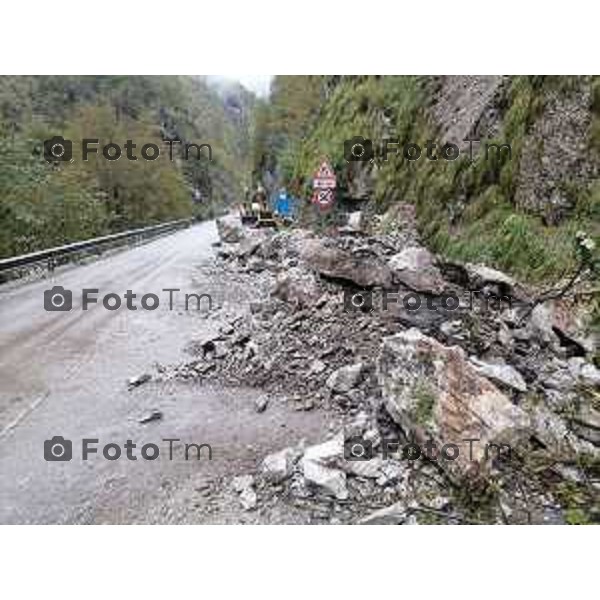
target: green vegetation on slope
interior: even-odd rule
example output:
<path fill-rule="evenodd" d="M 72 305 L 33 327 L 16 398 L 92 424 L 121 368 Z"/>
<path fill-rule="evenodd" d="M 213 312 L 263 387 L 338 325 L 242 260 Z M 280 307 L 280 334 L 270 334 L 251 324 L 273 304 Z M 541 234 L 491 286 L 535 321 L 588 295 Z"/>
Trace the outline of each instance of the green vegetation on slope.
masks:
<path fill-rule="evenodd" d="M 555 224 L 548 224 L 539 215 L 519 207 L 515 201 L 521 156 L 526 138 L 534 121 L 543 109 L 546 96 L 551 89 L 565 94 L 581 83 L 579 77 L 514 77 L 503 87 L 501 128 L 497 140 L 491 139 L 487 143 L 511 144 L 512 156 L 503 151 L 490 155 L 490 160 L 470 161 L 462 155 L 457 161 L 429 160 L 407 161 L 397 154 L 387 161 L 376 161 L 370 175 L 373 181 L 372 205 L 380 214 L 389 211 L 388 226 L 393 226 L 394 204 L 408 201 L 416 206 L 419 225 L 424 239 L 434 250 L 447 256 L 472 261 L 483 261 L 534 283 L 559 278 L 574 267 L 573 243 L 576 231 L 583 229 L 597 238 L 600 234 L 600 183 L 579 187 L 563 182 L 573 199 L 574 209 L 568 217 Z M 374 139 L 398 138 L 400 145 L 411 141 L 424 148 L 427 139 L 442 144 L 428 111 L 433 92 L 431 77 L 321 77 L 318 94 L 312 86 L 305 86 L 305 94 L 314 91 L 306 103 L 319 108 L 301 113 L 297 110 L 286 113 L 282 95 L 274 95 L 270 126 L 271 131 L 290 114 L 295 122 L 294 131 L 266 148 L 270 164 L 276 163 L 281 179 L 307 195 L 313 171 L 324 155 L 330 159 L 337 173 L 342 199 L 356 173 L 356 163 L 348 163 L 344 156 L 344 140 L 357 136 Z M 593 88 L 593 118 L 589 143 L 591 148 L 600 147 L 600 77 L 591 81 Z"/>
<path fill-rule="evenodd" d="M 59 76 L 11 77 L 0 77 L 0 256 L 9 256 L 116 231 L 194 215 L 231 201 L 239 194 L 243 172 L 247 169 L 248 135 L 228 110 L 227 101 L 211 89 L 201 79 L 188 77 Z M 171 160 L 163 154 L 155 161 L 127 160 L 124 149 L 121 159 L 112 162 L 94 154 L 88 162 L 81 161 L 81 138 L 98 138 L 100 147 L 109 142 L 116 142 L 122 149 L 129 138 L 138 146 L 134 153 L 139 157 L 142 144 L 154 143 L 163 148 L 163 139 L 180 139 L 184 143 L 211 144 L 213 162 L 204 151 L 199 161 L 192 152 L 189 160 Z M 57 135 L 73 141 L 74 162 L 49 164 L 43 158 L 43 141 Z M 203 202 L 195 205 L 192 201 L 192 190 L 200 191 Z"/>

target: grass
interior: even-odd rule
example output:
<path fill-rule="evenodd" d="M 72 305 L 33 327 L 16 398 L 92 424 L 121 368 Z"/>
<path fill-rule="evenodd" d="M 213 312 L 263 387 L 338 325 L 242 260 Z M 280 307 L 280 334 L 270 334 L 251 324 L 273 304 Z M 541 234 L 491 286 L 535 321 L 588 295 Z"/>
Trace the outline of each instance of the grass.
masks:
<path fill-rule="evenodd" d="M 600 78 L 514 76 L 503 89 L 500 100 L 502 129 L 498 137 L 487 142 L 511 145 L 512 157 L 496 156 L 487 161 L 480 158 L 471 163 L 464 156 L 455 161 L 404 160 L 398 155 L 369 167 L 374 187 L 372 199 L 378 213 L 383 213 L 398 201 L 415 204 L 418 227 L 425 242 L 435 251 L 450 258 L 475 262 L 481 261 L 535 284 L 545 284 L 558 280 L 574 267 L 574 235 L 580 228 L 594 236 L 600 246 L 600 182 L 585 188 L 567 180 L 562 186 L 575 208 L 573 214 L 556 226 L 545 225 L 539 216 L 524 211 L 515 205 L 520 161 L 527 133 L 543 109 L 547 93 L 575 93 L 584 80 L 592 86 L 592 122 L 590 144 L 600 152 Z M 366 77 L 343 80 L 324 103 L 313 127 L 284 158 L 283 170 L 289 180 L 300 182 L 300 193 L 309 194 L 312 174 L 321 158 L 329 158 L 338 176 L 338 198 L 344 198 L 357 171 L 357 164 L 346 162 L 343 151 L 344 141 L 358 135 L 375 140 L 392 136 L 398 138 L 400 144 L 412 142 L 424 147 L 427 140 L 442 141 L 427 114 L 427 104 L 431 95 L 425 79 L 417 77 Z M 389 229 L 394 227 L 387 219 L 384 226 Z"/>
<path fill-rule="evenodd" d="M 429 384 L 426 380 L 421 380 L 416 383 L 413 391 L 415 402 L 412 418 L 421 425 L 424 426 L 431 420 L 436 398 Z"/>

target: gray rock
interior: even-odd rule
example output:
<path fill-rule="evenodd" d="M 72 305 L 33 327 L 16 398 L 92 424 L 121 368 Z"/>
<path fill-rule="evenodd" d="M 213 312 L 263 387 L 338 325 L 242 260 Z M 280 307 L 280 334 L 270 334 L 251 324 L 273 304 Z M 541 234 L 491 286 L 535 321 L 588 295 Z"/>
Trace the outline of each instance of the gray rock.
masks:
<path fill-rule="evenodd" d="M 516 282 L 513 278 L 502 272 L 486 266 L 482 264 L 476 264 L 466 263 L 466 268 L 469 278 L 471 284 L 478 289 L 489 284 L 499 284 L 504 287 L 506 291 L 511 291 L 517 286 Z"/>
<path fill-rule="evenodd" d="M 552 327 L 553 323 L 553 315 L 549 306 L 541 304 L 535 307 L 531 313 L 529 323 L 527 329 L 531 337 L 544 344 L 558 344 L 558 339 Z"/>
<path fill-rule="evenodd" d="M 344 437 L 343 433 L 339 433 L 334 437 L 320 444 L 311 446 L 305 449 L 303 459 L 315 461 L 328 466 L 330 465 L 339 464 L 339 461 L 344 457 Z"/>
<path fill-rule="evenodd" d="M 128 389 L 132 389 L 139 386 L 144 384 L 151 380 L 151 374 L 146 373 L 130 378 L 127 383 Z"/>
<path fill-rule="evenodd" d="M 551 346 L 555 353 L 560 354 L 570 351 L 572 355 L 582 355 L 592 350 L 592 340 L 581 336 L 577 322 L 570 311 L 559 301 L 549 301 L 538 305 L 532 311 L 528 325 L 528 329 L 532 337 L 543 344 L 547 344 Z"/>
<path fill-rule="evenodd" d="M 320 374 L 326 370 L 326 364 L 322 361 L 318 359 L 315 359 L 311 364 L 309 370 L 309 374 L 312 375 L 316 375 Z"/>
<path fill-rule="evenodd" d="M 246 233 L 239 217 L 235 215 L 227 215 L 216 220 L 217 231 L 222 242 L 233 243 L 238 243 L 245 237 Z"/>
<path fill-rule="evenodd" d="M 578 436 L 596 446 L 600 446 L 600 411 L 597 410 L 590 406 L 583 406 L 573 418 L 571 425 L 571 427 Z"/>
<path fill-rule="evenodd" d="M 163 414 L 160 410 L 154 409 L 156 410 L 153 410 L 149 413 L 141 418 L 137 421 L 141 424 L 146 424 L 157 420 L 161 420 L 163 418 Z"/>
<path fill-rule="evenodd" d="M 348 214 L 346 227 L 348 230 L 357 232 L 362 230 L 363 220 L 363 215 L 362 211 L 356 211 Z"/>
<path fill-rule="evenodd" d="M 527 392 L 527 384 L 519 372 L 513 366 L 503 363 L 492 363 L 483 361 L 471 356 L 470 361 L 478 372 L 495 382 L 512 388 L 520 392 Z"/>
<path fill-rule="evenodd" d="M 288 270 L 282 272 L 278 274 L 274 287 L 271 293 L 274 297 L 289 303 L 302 307 L 309 306 L 317 301 L 321 297 L 321 292 L 317 280 L 313 273 L 305 271 L 298 267 L 293 267 Z"/>
<path fill-rule="evenodd" d="M 564 453 L 566 451 L 568 455 L 574 450 L 577 452 L 588 452 L 594 448 L 585 441 L 582 441 L 577 437 L 576 432 L 570 431 L 564 419 L 550 409 L 543 403 L 538 403 L 527 408 L 530 416 L 532 430 L 535 436 L 546 446 L 558 454 Z"/>
<path fill-rule="evenodd" d="M 256 412 L 261 413 L 265 411 L 268 406 L 269 402 L 269 398 L 265 396 L 261 396 L 256 399 L 254 403 Z"/>
<path fill-rule="evenodd" d="M 303 458 L 302 463 L 303 474 L 306 480 L 311 484 L 316 486 L 328 494 L 333 496 L 338 499 L 343 500 L 348 498 L 348 493 L 346 485 L 346 474 L 342 471 L 338 469 L 323 466 L 317 462 Z"/>
<path fill-rule="evenodd" d="M 322 242 L 315 240 L 307 240 L 303 246 L 301 256 L 304 261 L 311 269 L 324 276 L 352 283 L 360 287 L 370 288 L 376 286 L 391 288 L 392 276 L 390 268 L 377 257 L 361 254 L 352 254 L 338 248 L 325 246 Z"/>
<path fill-rule="evenodd" d="M 440 272 L 435 263 L 434 256 L 427 250 L 419 246 L 412 246 L 391 257 L 388 262 L 388 266 L 392 272 L 395 281 L 400 283 L 413 290 L 420 292 L 428 292 L 436 294 L 440 293 L 444 290 L 445 282 Z"/>
<path fill-rule="evenodd" d="M 377 480 L 377 484 L 381 486 L 394 485 L 403 480 L 406 474 L 406 466 L 403 465 L 395 461 L 385 460 L 380 470 L 382 472 Z"/>
<path fill-rule="evenodd" d="M 458 347 L 446 347 L 414 328 L 384 339 L 378 363 L 378 377 L 385 405 L 392 418 L 406 431 L 414 433 L 419 443 L 425 443 L 430 437 L 439 449 L 446 444 L 455 444 L 460 452 L 454 461 L 439 461 L 440 466 L 454 479 L 458 481 L 474 476 L 484 475 L 489 464 L 487 444 L 496 442 L 511 443 L 513 439 L 528 434 L 530 424 L 526 413 L 518 407 L 490 381 L 478 373 L 474 366 L 467 360 L 464 351 Z M 471 448 L 468 439 L 478 440 Z"/>
<path fill-rule="evenodd" d="M 228 343 L 225 341 L 214 341 L 214 354 L 215 358 L 222 358 L 226 356 L 230 351 Z"/>
<path fill-rule="evenodd" d="M 573 357 L 566 361 L 568 370 L 572 377 L 576 379 L 580 377 L 581 371 L 585 363 L 585 359 L 582 357 Z"/>
<path fill-rule="evenodd" d="M 262 473 L 266 480 L 272 483 L 279 483 L 288 478 L 293 472 L 295 463 L 299 458 L 302 452 L 294 448 L 287 448 L 275 453 L 269 455 L 263 460 L 261 468 Z"/>
<path fill-rule="evenodd" d="M 363 437 L 366 442 L 371 444 L 372 448 L 377 448 L 381 442 L 381 436 L 377 428 L 371 428 L 364 432 Z"/>
<path fill-rule="evenodd" d="M 308 483 L 339 499 L 348 499 L 348 493 L 346 485 L 346 473 L 338 467 L 343 461 L 344 445 L 344 435 L 339 433 L 336 437 L 321 444 L 307 448 L 300 462 L 303 475 Z"/>
<path fill-rule="evenodd" d="M 325 383 L 327 387 L 334 392 L 339 393 L 346 393 L 359 384 L 364 370 L 364 366 L 362 362 L 356 364 L 342 367 L 331 374 Z"/>
<path fill-rule="evenodd" d="M 249 231 L 245 229 L 242 229 L 240 241 L 235 253 L 238 258 L 248 258 L 259 253 L 259 250 L 265 245 L 270 235 L 264 230 L 258 230 L 254 229 Z"/>
<path fill-rule="evenodd" d="M 555 360 L 543 367 L 539 374 L 539 381 L 547 388 L 555 389 L 564 392 L 573 391 L 578 384 L 582 384 L 595 387 L 600 385 L 600 370 L 590 363 L 587 363 L 583 357 L 573 357 L 566 361 Z"/>
<path fill-rule="evenodd" d="M 379 479 L 383 474 L 383 468 L 384 462 L 380 457 L 374 456 L 368 460 L 347 460 L 344 464 L 344 470 L 349 474 L 367 479 Z"/>
<path fill-rule="evenodd" d="M 355 437 L 362 436 L 368 426 L 369 422 L 369 417 L 367 413 L 362 411 L 356 415 L 351 422 L 347 423 L 344 428 L 345 435 L 346 439 Z"/>
<path fill-rule="evenodd" d="M 375 511 L 362 519 L 357 523 L 364 525 L 395 525 L 402 524 L 406 521 L 408 514 L 406 503 L 399 501 L 385 508 Z"/>
<path fill-rule="evenodd" d="M 585 363 L 582 367 L 580 371 L 580 377 L 585 384 L 593 386 L 600 386 L 600 370 L 590 363 Z"/>
<path fill-rule="evenodd" d="M 239 498 L 243 508 L 248 511 L 253 509 L 256 507 L 258 500 L 256 492 L 250 487 L 243 490 L 240 494 Z"/>
<path fill-rule="evenodd" d="M 254 479 L 252 475 L 248 474 L 249 475 L 243 475 L 237 476 L 233 478 L 231 483 L 232 487 L 236 492 L 240 493 L 244 490 L 248 488 L 252 487 L 253 483 L 254 483 Z"/>

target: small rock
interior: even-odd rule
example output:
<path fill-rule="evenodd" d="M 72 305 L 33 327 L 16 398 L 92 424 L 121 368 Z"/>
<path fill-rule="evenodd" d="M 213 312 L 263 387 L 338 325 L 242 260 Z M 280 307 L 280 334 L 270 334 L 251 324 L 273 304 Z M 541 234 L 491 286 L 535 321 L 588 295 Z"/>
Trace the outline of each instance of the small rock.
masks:
<path fill-rule="evenodd" d="M 573 418 L 571 425 L 571 427 L 576 435 L 596 446 L 600 446 L 600 411 L 588 406 L 580 408 L 578 412 Z"/>
<path fill-rule="evenodd" d="M 470 361 L 479 373 L 496 382 L 512 388 L 520 392 L 527 392 L 527 384 L 519 372 L 510 365 L 501 363 L 491 363 L 483 361 L 471 356 Z"/>
<path fill-rule="evenodd" d="M 141 385 L 151 380 L 151 375 L 147 373 L 134 377 L 130 378 L 128 381 L 128 389 L 132 389 Z"/>
<path fill-rule="evenodd" d="M 381 435 L 377 428 L 371 428 L 364 432 L 363 438 L 366 442 L 370 443 L 373 448 L 377 448 L 381 442 Z"/>
<path fill-rule="evenodd" d="M 256 507 L 258 500 L 256 492 L 250 487 L 243 490 L 240 494 L 240 501 L 244 509 L 248 511 L 253 509 Z"/>
<path fill-rule="evenodd" d="M 233 478 L 231 483 L 232 487 L 236 492 L 240 493 L 244 490 L 252 486 L 254 482 L 253 476 L 248 474 L 249 475 L 243 475 L 237 476 Z"/>
<path fill-rule="evenodd" d="M 228 344 L 224 341 L 214 341 L 214 356 L 217 358 L 223 358 L 229 353 L 229 349 Z"/>
<path fill-rule="evenodd" d="M 216 220 L 217 231 L 222 242 L 235 243 L 240 242 L 246 235 L 245 231 L 240 218 L 234 215 L 227 215 Z"/>
<path fill-rule="evenodd" d="M 357 414 L 352 421 L 345 425 L 345 434 L 346 438 L 357 437 L 362 436 L 368 426 L 369 422 L 369 417 L 366 412 L 362 411 Z"/>
<path fill-rule="evenodd" d="M 262 472 L 266 480 L 272 483 L 280 483 L 289 477 L 293 472 L 295 462 L 299 459 L 301 452 L 297 449 L 291 448 L 287 448 L 276 453 L 269 455 L 263 460 L 262 467 Z"/>
<path fill-rule="evenodd" d="M 580 371 L 580 377 L 584 383 L 589 385 L 596 386 L 600 386 L 600 370 L 590 363 L 585 363 L 582 367 Z"/>
<path fill-rule="evenodd" d="M 379 457 L 372 457 L 371 459 L 365 460 L 348 460 L 345 464 L 345 469 L 347 473 L 367 479 L 378 479 L 382 474 L 383 460 Z"/>
<path fill-rule="evenodd" d="M 418 292 L 440 293 L 444 290 L 445 282 L 439 270 L 435 264 L 435 259 L 429 251 L 419 246 L 411 246 L 403 250 L 389 259 L 388 266 L 394 275 L 395 280 L 409 288 Z"/>
<path fill-rule="evenodd" d="M 326 370 L 326 364 L 322 361 L 318 359 L 315 359 L 311 364 L 309 370 L 309 375 L 312 374 L 318 375 L 319 374 Z"/>
<path fill-rule="evenodd" d="M 255 409 L 257 413 L 261 413 L 265 411 L 268 406 L 269 402 L 269 398 L 265 396 L 261 396 L 255 400 Z"/>
<path fill-rule="evenodd" d="M 137 421 L 141 424 L 145 424 L 153 421 L 160 420 L 163 418 L 163 413 L 159 410 L 155 410 L 157 409 L 151 411 L 148 415 L 146 415 Z"/>
<path fill-rule="evenodd" d="M 333 372 L 326 381 L 326 386 L 335 393 L 346 393 L 356 386 L 360 382 L 364 368 L 363 363 L 359 363 L 343 367 Z"/>
<path fill-rule="evenodd" d="M 314 485 L 339 499 L 347 499 L 348 493 L 346 486 L 346 473 L 332 465 L 342 464 L 344 449 L 344 438 L 342 433 L 334 438 L 323 443 L 307 448 L 301 461 L 301 466 L 304 477 L 310 484 Z"/>
<path fill-rule="evenodd" d="M 343 228 L 344 231 L 351 232 L 360 232 L 363 227 L 363 215 L 362 211 L 353 211 L 355 212 L 348 213 L 346 225 Z"/>
<path fill-rule="evenodd" d="M 445 335 L 449 337 L 454 337 L 458 335 L 462 332 L 463 325 L 461 320 L 452 320 L 443 322 L 440 326 L 440 331 Z"/>
<path fill-rule="evenodd" d="M 407 508 L 403 501 L 399 501 L 388 507 L 376 511 L 365 517 L 359 521 L 359 524 L 368 525 L 376 525 L 403 524 L 407 518 Z"/>
<path fill-rule="evenodd" d="M 304 400 L 304 405 L 303 407 L 305 411 L 309 411 L 314 409 L 315 405 L 315 402 L 313 398 L 309 397 Z"/>
<path fill-rule="evenodd" d="M 384 461 L 380 469 L 380 475 L 376 482 L 379 486 L 394 485 L 403 480 L 406 470 L 399 464 L 390 460 Z"/>
<path fill-rule="evenodd" d="M 311 446 L 306 449 L 304 454 L 304 458 L 318 462 L 322 464 L 328 465 L 336 463 L 344 457 L 344 437 L 342 432 L 331 439 L 320 444 Z"/>
<path fill-rule="evenodd" d="M 324 466 L 315 461 L 303 459 L 302 464 L 304 477 L 310 483 L 320 488 L 329 494 L 341 500 L 348 498 L 348 492 L 346 486 L 346 474 L 341 470 Z"/>
<path fill-rule="evenodd" d="M 501 293 L 510 294 L 517 284 L 514 279 L 504 273 L 481 264 L 473 264 L 467 263 L 466 266 L 471 285 L 477 289 L 490 284 L 498 285 L 501 289 Z"/>

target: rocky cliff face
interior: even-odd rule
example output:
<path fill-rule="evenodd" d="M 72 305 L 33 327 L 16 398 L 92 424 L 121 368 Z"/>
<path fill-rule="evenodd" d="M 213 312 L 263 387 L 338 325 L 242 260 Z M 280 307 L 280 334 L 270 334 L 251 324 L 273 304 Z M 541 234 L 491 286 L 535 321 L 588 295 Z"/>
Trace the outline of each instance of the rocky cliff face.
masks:
<path fill-rule="evenodd" d="M 565 93 L 553 91 L 547 95 L 545 105 L 533 124 L 524 142 L 515 197 L 516 204 L 543 217 L 546 222 L 556 224 L 573 212 L 576 206 L 575 192 L 597 183 L 600 172 L 599 156 L 590 147 L 592 116 L 591 107 L 592 103 L 591 84 L 582 80 L 576 88 Z"/>
<path fill-rule="evenodd" d="M 593 148 L 592 130 L 593 112 L 593 83 L 590 78 L 576 77 L 550 84 L 539 85 L 535 92 L 537 97 L 529 109 L 528 121 L 520 139 L 513 139 L 514 160 L 518 161 L 514 195 L 514 205 L 539 216 L 548 224 L 556 224 L 570 216 L 576 208 L 577 196 L 596 183 L 600 174 L 600 156 Z M 429 112 L 442 140 L 459 145 L 462 150 L 468 150 L 467 138 L 509 140 L 511 123 L 507 121 L 508 97 L 513 78 L 498 76 L 448 76 L 434 79 L 432 87 L 435 91 L 433 102 Z"/>
<path fill-rule="evenodd" d="M 502 113 L 500 100 L 501 94 L 507 83 L 507 78 L 502 76 L 447 76 L 433 78 L 432 85 L 434 92 L 432 104 L 430 110 L 431 117 L 439 129 L 440 139 L 456 144 L 462 149 L 468 150 L 469 144 L 463 141 L 468 138 L 477 138 L 482 139 L 495 137 L 499 132 Z"/>

